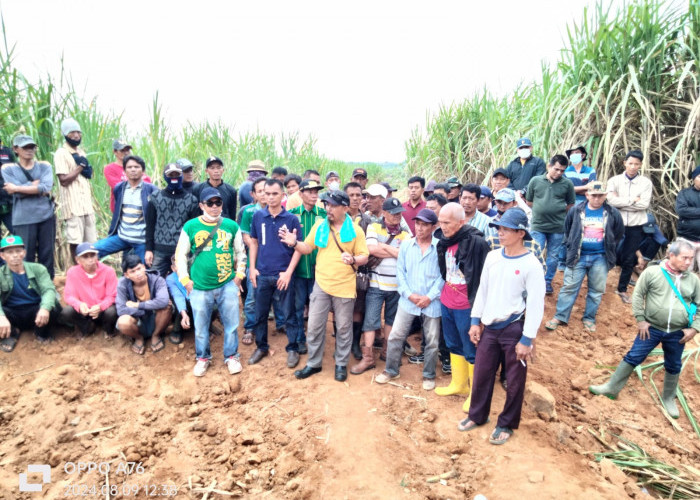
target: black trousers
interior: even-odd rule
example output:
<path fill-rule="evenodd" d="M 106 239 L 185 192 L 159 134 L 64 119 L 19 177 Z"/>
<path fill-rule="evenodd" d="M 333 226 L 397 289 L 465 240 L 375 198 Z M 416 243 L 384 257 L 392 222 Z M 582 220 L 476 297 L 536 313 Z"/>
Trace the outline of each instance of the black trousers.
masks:
<path fill-rule="evenodd" d="M 24 242 L 26 253 L 25 261 L 32 262 L 38 262 L 46 267 L 52 280 L 54 277 L 54 253 L 55 247 L 56 225 L 55 215 L 44 221 L 39 223 L 18 225 L 14 225 L 14 234 L 21 237 Z"/>
<path fill-rule="evenodd" d="M 637 262 L 636 252 L 640 247 L 645 235 L 643 231 L 643 225 L 637 226 L 626 226 L 623 244 L 620 253 L 620 260 L 621 270 L 617 290 L 620 292 L 626 292 L 632 275 L 633 269 Z"/>
<path fill-rule="evenodd" d="M 48 312 L 50 314 L 48 323 L 42 327 L 37 327 L 35 323 L 36 316 L 40 308 L 40 304 L 25 306 L 19 308 L 15 308 L 3 305 L 3 309 L 8 320 L 13 328 L 17 328 L 21 331 L 24 330 L 33 329 L 36 336 L 43 338 L 47 338 L 51 336 L 50 328 L 55 325 L 60 313 L 59 308 L 55 307 Z"/>
<path fill-rule="evenodd" d="M 72 307 L 68 305 L 62 308 L 61 317 L 62 322 L 67 323 L 74 324 L 83 336 L 88 335 L 93 325 L 99 325 L 110 336 L 114 334 L 116 323 L 118 317 L 115 304 L 101 312 L 96 319 L 81 314 Z"/>

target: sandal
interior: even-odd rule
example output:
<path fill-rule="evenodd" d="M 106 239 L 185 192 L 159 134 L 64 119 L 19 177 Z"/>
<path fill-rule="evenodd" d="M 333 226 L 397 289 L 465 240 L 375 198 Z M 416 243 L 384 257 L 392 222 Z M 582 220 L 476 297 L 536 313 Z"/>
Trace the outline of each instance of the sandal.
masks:
<path fill-rule="evenodd" d="M 254 338 L 253 333 L 250 331 L 245 331 L 243 336 L 241 340 L 242 344 L 249 345 L 253 344 Z"/>
<path fill-rule="evenodd" d="M 151 349 L 153 353 L 156 353 L 163 350 L 165 347 L 165 345 L 162 339 L 159 339 L 158 342 L 154 343 L 152 341 L 151 345 Z"/>
<path fill-rule="evenodd" d="M 555 331 L 559 326 L 563 324 L 559 319 L 553 318 L 545 324 L 545 328 L 551 331 Z"/>
<path fill-rule="evenodd" d="M 134 340 L 131 347 L 132 352 L 139 355 L 143 355 L 145 352 L 145 343 L 137 344 L 135 340 Z"/>
<path fill-rule="evenodd" d="M 505 444 L 512 435 L 513 434 L 513 430 L 509 428 L 505 427 L 501 427 L 497 426 L 491 435 L 489 440 L 490 444 L 499 445 Z M 498 439 L 501 433 L 505 433 L 509 436 L 504 439 Z"/>
<path fill-rule="evenodd" d="M 627 292 L 623 292 L 618 291 L 614 292 L 620 297 L 623 303 L 627 304 L 631 304 L 632 301 Z"/>
<path fill-rule="evenodd" d="M 487 421 L 482 424 L 478 424 L 473 421 L 468 417 L 458 423 L 458 431 L 470 431 L 475 429 L 484 425 L 490 421 L 487 417 Z"/>
<path fill-rule="evenodd" d="M 589 320 L 584 320 L 582 321 L 584 329 L 584 330 L 590 333 L 595 333 L 596 331 L 596 324 L 593 322 Z"/>
<path fill-rule="evenodd" d="M 0 349 L 4 352 L 9 353 L 13 351 L 18 341 L 18 337 L 11 335 L 8 337 L 0 340 Z"/>

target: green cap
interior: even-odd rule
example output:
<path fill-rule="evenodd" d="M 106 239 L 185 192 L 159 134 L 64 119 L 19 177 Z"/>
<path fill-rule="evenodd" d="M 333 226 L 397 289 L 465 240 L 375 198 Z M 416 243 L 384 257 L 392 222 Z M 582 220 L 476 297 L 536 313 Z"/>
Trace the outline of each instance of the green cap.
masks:
<path fill-rule="evenodd" d="M 0 251 L 3 250 L 14 247 L 24 247 L 23 241 L 21 237 L 13 235 L 8 235 L 0 241 Z"/>

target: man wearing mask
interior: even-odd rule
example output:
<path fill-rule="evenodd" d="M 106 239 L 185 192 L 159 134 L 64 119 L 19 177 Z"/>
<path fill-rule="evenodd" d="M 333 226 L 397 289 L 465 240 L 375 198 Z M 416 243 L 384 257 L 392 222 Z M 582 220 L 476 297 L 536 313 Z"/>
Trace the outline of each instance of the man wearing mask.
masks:
<path fill-rule="evenodd" d="M 237 212 L 237 196 L 236 189 L 229 184 L 223 181 L 224 162 L 216 156 L 212 156 L 207 159 L 205 167 L 208 178 L 205 182 L 200 183 L 192 192 L 198 200 L 203 189 L 207 187 L 212 187 L 218 190 L 222 197 L 224 204 L 222 208 L 222 216 L 230 219 L 235 220 Z"/>
<path fill-rule="evenodd" d="M 95 242 L 97 238 L 95 215 L 92 199 L 91 179 L 93 174 L 93 169 L 86 157 L 86 153 L 80 146 L 82 139 L 82 134 L 80 126 L 73 118 L 67 118 L 61 124 L 61 131 L 66 141 L 56 152 L 54 156 L 56 174 L 60 185 L 59 192 L 61 209 L 59 218 L 65 222 L 65 239 L 69 244 L 71 255 L 74 262 L 77 245 L 83 242 Z"/>
<path fill-rule="evenodd" d="M 525 195 L 526 188 L 533 177 L 544 175 L 546 172 L 546 166 L 544 160 L 532 155 L 532 144 L 529 138 L 524 137 L 518 140 L 516 144 L 518 157 L 511 161 L 506 168 L 507 175 L 510 181 L 508 187 Z"/>
<path fill-rule="evenodd" d="M 182 186 L 184 190 L 190 193 L 193 193 L 198 183 L 195 181 L 194 166 L 188 159 L 182 158 L 175 161 L 182 171 L 183 175 L 183 179 Z"/>
<path fill-rule="evenodd" d="M 334 171 L 331 171 L 326 174 L 326 188 L 329 190 L 340 190 L 340 178 L 338 173 Z"/>
<path fill-rule="evenodd" d="M 195 196 L 183 189 L 183 173 L 179 166 L 175 163 L 166 164 L 163 176 L 166 183 L 165 188 L 152 194 L 146 213 L 146 240 L 145 265 L 154 269 L 164 278 L 171 272 L 171 259 L 175 252 L 182 227 L 188 220 L 196 218 L 200 213 L 198 200 Z"/>
<path fill-rule="evenodd" d="M 242 207 L 254 203 L 253 197 L 251 193 L 254 181 L 261 178 L 266 177 L 267 173 L 266 167 L 263 161 L 258 159 L 256 159 L 249 162 L 247 166 L 247 172 L 248 176 L 246 181 L 242 183 L 239 189 L 240 205 Z M 234 214 L 229 217 L 234 219 L 235 215 Z"/>
<path fill-rule="evenodd" d="M 638 173 L 642 165 L 644 156 L 640 150 L 632 150 L 627 153 L 624 164 L 625 172 L 609 179 L 607 189 L 608 193 L 607 198 L 608 203 L 619 210 L 625 226 L 625 233 L 624 240 L 620 253 L 622 261 L 621 266 L 621 271 L 616 292 L 620 297 L 623 303 L 629 304 L 633 301 L 627 293 L 627 288 L 629 284 L 633 269 L 637 261 L 636 253 L 644 237 L 643 226 L 647 223 L 648 219 L 646 212 L 650 204 L 653 187 L 651 181 Z"/>
<path fill-rule="evenodd" d="M 595 170 L 590 166 L 584 164 L 587 158 L 587 152 L 584 146 L 581 145 L 573 149 L 566 150 L 566 155 L 571 163 L 564 172 L 565 177 L 572 181 L 575 190 L 576 198 L 576 205 L 587 200 L 586 193 L 588 188 L 587 185 L 597 179 Z"/>

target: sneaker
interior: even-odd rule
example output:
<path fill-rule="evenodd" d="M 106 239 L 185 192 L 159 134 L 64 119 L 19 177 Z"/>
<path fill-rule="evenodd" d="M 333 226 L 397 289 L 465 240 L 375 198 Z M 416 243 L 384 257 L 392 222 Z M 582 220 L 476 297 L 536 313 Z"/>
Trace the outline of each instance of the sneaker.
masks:
<path fill-rule="evenodd" d="M 404 347 L 404 354 L 409 357 L 419 355 L 418 351 L 409 344 L 405 342 Z"/>
<path fill-rule="evenodd" d="M 242 372 L 242 366 L 240 360 L 238 356 L 230 356 L 225 360 L 225 364 L 227 365 L 229 372 L 232 375 Z"/>
<path fill-rule="evenodd" d="M 424 357 L 425 357 L 423 353 L 415 355 L 411 356 L 410 355 L 408 359 L 409 363 L 414 364 L 423 364 L 424 362 Z"/>
<path fill-rule="evenodd" d="M 434 379 L 425 379 L 424 377 L 422 384 L 422 388 L 427 391 L 431 391 L 435 388 L 436 384 Z"/>
<path fill-rule="evenodd" d="M 392 375 L 385 371 L 384 371 L 375 378 L 375 382 L 379 384 L 385 384 L 391 380 L 395 379 L 399 379 L 400 375 Z"/>
<path fill-rule="evenodd" d="M 442 372 L 445 374 L 450 374 L 452 373 L 451 368 L 451 363 L 448 361 L 444 361 L 441 363 L 442 367 Z"/>
<path fill-rule="evenodd" d="M 198 359 L 195 365 L 193 372 L 194 376 L 201 377 L 205 374 L 207 370 L 211 363 L 211 361 L 207 359 Z"/>
<path fill-rule="evenodd" d="M 554 292 L 554 290 L 551 284 L 552 283 L 546 283 L 546 295 L 552 295 Z"/>

